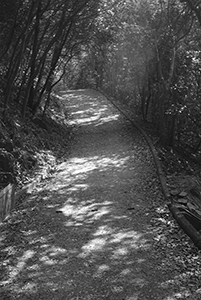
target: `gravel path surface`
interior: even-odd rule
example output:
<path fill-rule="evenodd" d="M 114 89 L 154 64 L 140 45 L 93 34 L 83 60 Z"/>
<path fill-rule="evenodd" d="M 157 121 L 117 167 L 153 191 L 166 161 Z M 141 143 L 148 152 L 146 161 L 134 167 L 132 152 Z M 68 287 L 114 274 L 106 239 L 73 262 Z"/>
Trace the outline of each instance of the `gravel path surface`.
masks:
<path fill-rule="evenodd" d="M 28 197 L 20 212 L 14 214 L 13 219 L 2 226 L 1 245 L 1 254 L 3 259 L 0 299 L 25 299 L 102 300 L 148 300 L 201 299 L 200 289 L 198 285 L 201 261 L 196 249 L 171 218 L 165 206 L 151 153 L 142 136 L 119 113 L 103 96 L 95 91 L 81 91 L 64 92 L 60 95 L 72 114 L 71 123 L 76 124 L 75 138 L 72 144 L 71 154 L 67 161 L 60 164 L 52 177 L 39 185 L 36 191 Z"/>

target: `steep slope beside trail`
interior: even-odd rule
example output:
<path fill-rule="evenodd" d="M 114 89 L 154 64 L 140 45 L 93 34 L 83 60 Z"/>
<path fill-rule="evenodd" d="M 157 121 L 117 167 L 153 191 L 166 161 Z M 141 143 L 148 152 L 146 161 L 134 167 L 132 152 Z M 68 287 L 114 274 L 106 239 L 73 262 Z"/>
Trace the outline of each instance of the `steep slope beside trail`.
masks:
<path fill-rule="evenodd" d="M 13 220 L 2 227 L 1 250 L 3 275 L 0 279 L 0 299 L 52 299 L 83 300 L 95 299 L 122 300 L 144 300 L 200 299 L 198 283 L 201 260 L 192 244 L 169 216 L 166 209 L 150 151 L 142 136 L 136 131 L 102 95 L 94 91 L 80 90 L 60 93 L 61 100 L 70 108 L 72 116 L 71 123 L 76 124 L 75 138 L 72 143 L 70 157 L 58 166 L 53 178 L 40 184 L 34 193 L 30 195 Z"/>

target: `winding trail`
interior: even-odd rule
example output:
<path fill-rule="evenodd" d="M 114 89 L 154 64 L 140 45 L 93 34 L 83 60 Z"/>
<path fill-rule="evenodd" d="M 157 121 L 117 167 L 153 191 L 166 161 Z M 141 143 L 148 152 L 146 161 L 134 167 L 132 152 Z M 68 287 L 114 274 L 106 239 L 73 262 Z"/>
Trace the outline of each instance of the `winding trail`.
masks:
<path fill-rule="evenodd" d="M 28 198 L 19 232 L 15 240 L 14 254 L 10 254 L 13 258 L 9 265 L 8 275 L 1 285 L 4 289 L 4 299 L 31 299 L 95 300 L 172 300 L 179 289 L 178 284 L 169 284 L 177 271 L 168 265 L 168 259 L 164 261 L 164 247 L 159 251 L 155 246 L 158 235 L 158 224 L 152 220 L 156 219 L 154 204 L 164 202 L 150 151 L 142 136 L 119 113 L 102 95 L 94 91 L 80 90 L 60 93 L 61 98 L 66 104 L 72 116 L 70 123 L 76 125 L 75 137 L 71 147 L 71 154 L 67 161 L 60 164 L 51 179 L 39 185 L 37 191 Z"/>

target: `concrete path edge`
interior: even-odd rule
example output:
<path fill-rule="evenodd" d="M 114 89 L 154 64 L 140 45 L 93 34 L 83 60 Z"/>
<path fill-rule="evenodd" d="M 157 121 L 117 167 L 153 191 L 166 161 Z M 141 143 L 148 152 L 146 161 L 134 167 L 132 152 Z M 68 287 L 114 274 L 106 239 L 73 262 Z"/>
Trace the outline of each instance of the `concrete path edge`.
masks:
<path fill-rule="evenodd" d="M 163 172 L 160 160 L 159 159 L 155 148 L 150 138 L 147 134 L 139 125 L 126 115 L 126 113 L 122 111 L 114 101 L 114 99 L 110 97 L 104 92 L 101 90 L 96 90 L 99 92 L 109 101 L 113 104 L 113 106 L 117 108 L 123 116 L 127 118 L 134 127 L 142 134 L 146 141 L 150 149 L 153 156 L 154 162 L 155 163 L 161 186 L 162 191 L 166 201 L 166 204 L 172 215 L 177 222 L 178 224 L 183 230 L 191 239 L 197 248 L 201 250 L 201 234 L 196 229 L 185 217 L 174 205 L 170 194 L 166 183 L 166 178 Z"/>

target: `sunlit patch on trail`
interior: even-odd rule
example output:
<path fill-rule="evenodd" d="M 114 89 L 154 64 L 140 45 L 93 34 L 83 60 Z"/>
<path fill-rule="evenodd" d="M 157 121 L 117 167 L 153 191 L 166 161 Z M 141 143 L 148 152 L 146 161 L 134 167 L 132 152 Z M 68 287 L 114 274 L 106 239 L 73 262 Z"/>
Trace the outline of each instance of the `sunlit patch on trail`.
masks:
<path fill-rule="evenodd" d="M 75 121 L 69 122 L 70 125 L 75 124 L 75 123 L 79 125 L 84 125 L 89 124 L 100 119 L 100 117 L 98 113 L 97 116 L 85 117 L 79 118 L 79 119 Z"/>
<path fill-rule="evenodd" d="M 98 209 L 93 205 L 88 205 L 84 206 L 80 205 L 75 206 L 68 204 L 66 204 L 60 209 L 65 216 L 70 216 L 74 219 L 79 220 L 84 220 L 85 218 L 92 217 L 93 215 L 94 219 L 97 219 L 104 215 L 109 213 L 109 209 L 103 206 Z"/>
<path fill-rule="evenodd" d="M 75 94 L 73 91 L 66 94 L 64 93 L 60 98 L 64 103 L 67 96 L 69 100 L 68 106 L 69 104 L 73 118 L 74 119 L 69 121 L 69 125 L 74 125 L 74 124 L 83 126 L 92 124 L 95 126 L 99 126 L 109 122 L 115 121 L 119 119 L 121 114 L 117 113 L 111 113 L 111 109 L 105 104 L 100 105 L 99 101 L 94 101 L 94 99 L 89 96 L 85 95 L 83 98 L 83 94 L 77 95 L 78 91 L 77 90 Z M 87 110 L 86 108 L 86 104 L 87 102 L 89 108 Z M 97 99 L 101 98 L 101 96 L 96 96 Z M 74 105 L 75 101 L 77 101 L 77 105 Z M 71 104 L 71 100 L 72 98 L 72 102 Z"/>
<path fill-rule="evenodd" d="M 113 154 L 109 157 L 103 156 L 82 157 L 82 158 L 78 157 L 74 157 L 71 159 L 69 159 L 68 164 L 64 163 L 59 166 L 58 170 L 60 173 L 60 177 L 63 178 L 63 176 L 70 177 L 77 175 L 90 172 L 97 169 L 100 171 L 104 171 L 108 168 L 114 167 L 115 168 L 122 168 L 130 158 L 129 156 L 123 157 Z"/>
<path fill-rule="evenodd" d="M 94 126 L 99 126 L 104 124 L 104 123 L 118 120 L 119 116 L 119 114 L 114 114 L 116 115 L 106 116 L 108 117 L 103 117 L 101 118 L 99 123 Z"/>
<path fill-rule="evenodd" d="M 82 247 L 83 253 L 84 251 L 84 256 L 86 256 L 88 252 L 89 253 L 93 251 L 103 251 L 106 244 L 106 239 L 104 238 L 96 238 L 92 240 Z"/>
<path fill-rule="evenodd" d="M 85 258 L 88 256 L 96 254 L 99 252 L 108 251 L 111 253 L 110 258 L 112 261 L 121 259 L 130 255 L 130 253 L 134 250 L 146 248 L 150 246 L 148 241 L 143 236 L 143 234 L 133 230 L 133 231 L 120 230 L 119 228 L 113 228 L 106 225 L 104 226 L 100 226 L 93 235 L 94 237 L 84 245 L 82 247 L 82 251 L 79 256 Z"/>
<path fill-rule="evenodd" d="M 94 231 L 93 236 L 97 236 L 110 235 L 114 232 L 114 229 L 106 225 L 103 225 L 99 226 L 95 232 Z"/>
<path fill-rule="evenodd" d="M 104 273 L 110 270 L 110 269 L 109 265 L 103 264 L 99 266 L 98 265 L 96 273 L 93 275 L 94 278 L 99 277 L 99 278 L 103 276 Z"/>
<path fill-rule="evenodd" d="M 79 191 L 83 191 L 87 190 L 88 187 L 89 189 L 89 185 L 87 184 L 74 184 L 73 186 L 68 188 L 68 191 L 71 192 L 75 192 L 79 190 Z"/>
<path fill-rule="evenodd" d="M 18 262 L 17 262 L 16 266 L 10 267 L 10 270 L 9 279 L 4 282 L 1 282 L 1 285 L 10 283 L 14 281 L 17 276 L 18 276 L 20 272 L 22 272 L 25 267 L 26 267 L 27 261 L 33 257 L 35 253 L 34 251 L 30 250 L 26 250 L 21 257 L 18 258 Z"/>
<path fill-rule="evenodd" d="M 110 156 L 106 156 L 102 155 L 98 156 L 80 157 L 74 157 L 69 159 L 68 163 L 63 163 L 58 167 L 57 172 L 58 170 L 58 175 L 56 179 L 55 184 L 53 184 L 48 188 L 52 191 L 56 191 L 60 194 L 66 193 L 67 188 L 68 186 L 68 194 L 73 192 L 80 191 L 86 191 L 91 186 L 87 183 L 87 179 L 95 172 L 97 172 L 103 176 L 105 176 L 106 172 L 113 172 L 113 180 L 118 172 L 122 172 L 126 169 L 128 162 L 131 158 L 127 155 L 123 156 L 112 154 Z M 61 188 L 65 188 L 64 192 Z"/>
<path fill-rule="evenodd" d="M 61 167 L 57 170 L 62 170 L 63 167 L 63 173 L 69 173 L 72 175 L 76 175 L 80 173 L 85 173 L 91 171 L 95 169 L 99 169 L 103 171 L 105 168 L 113 166 L 117 168 L 122 167 L 129 159 L 129 157 L 122 157 L 114 154 L 109 157 L 105 156 L 101 156 L 83 157 L 82 158 L 78 157 L 74 157 L 68 161 L 68 165 L 64 164 L 59 166 Z"/>

